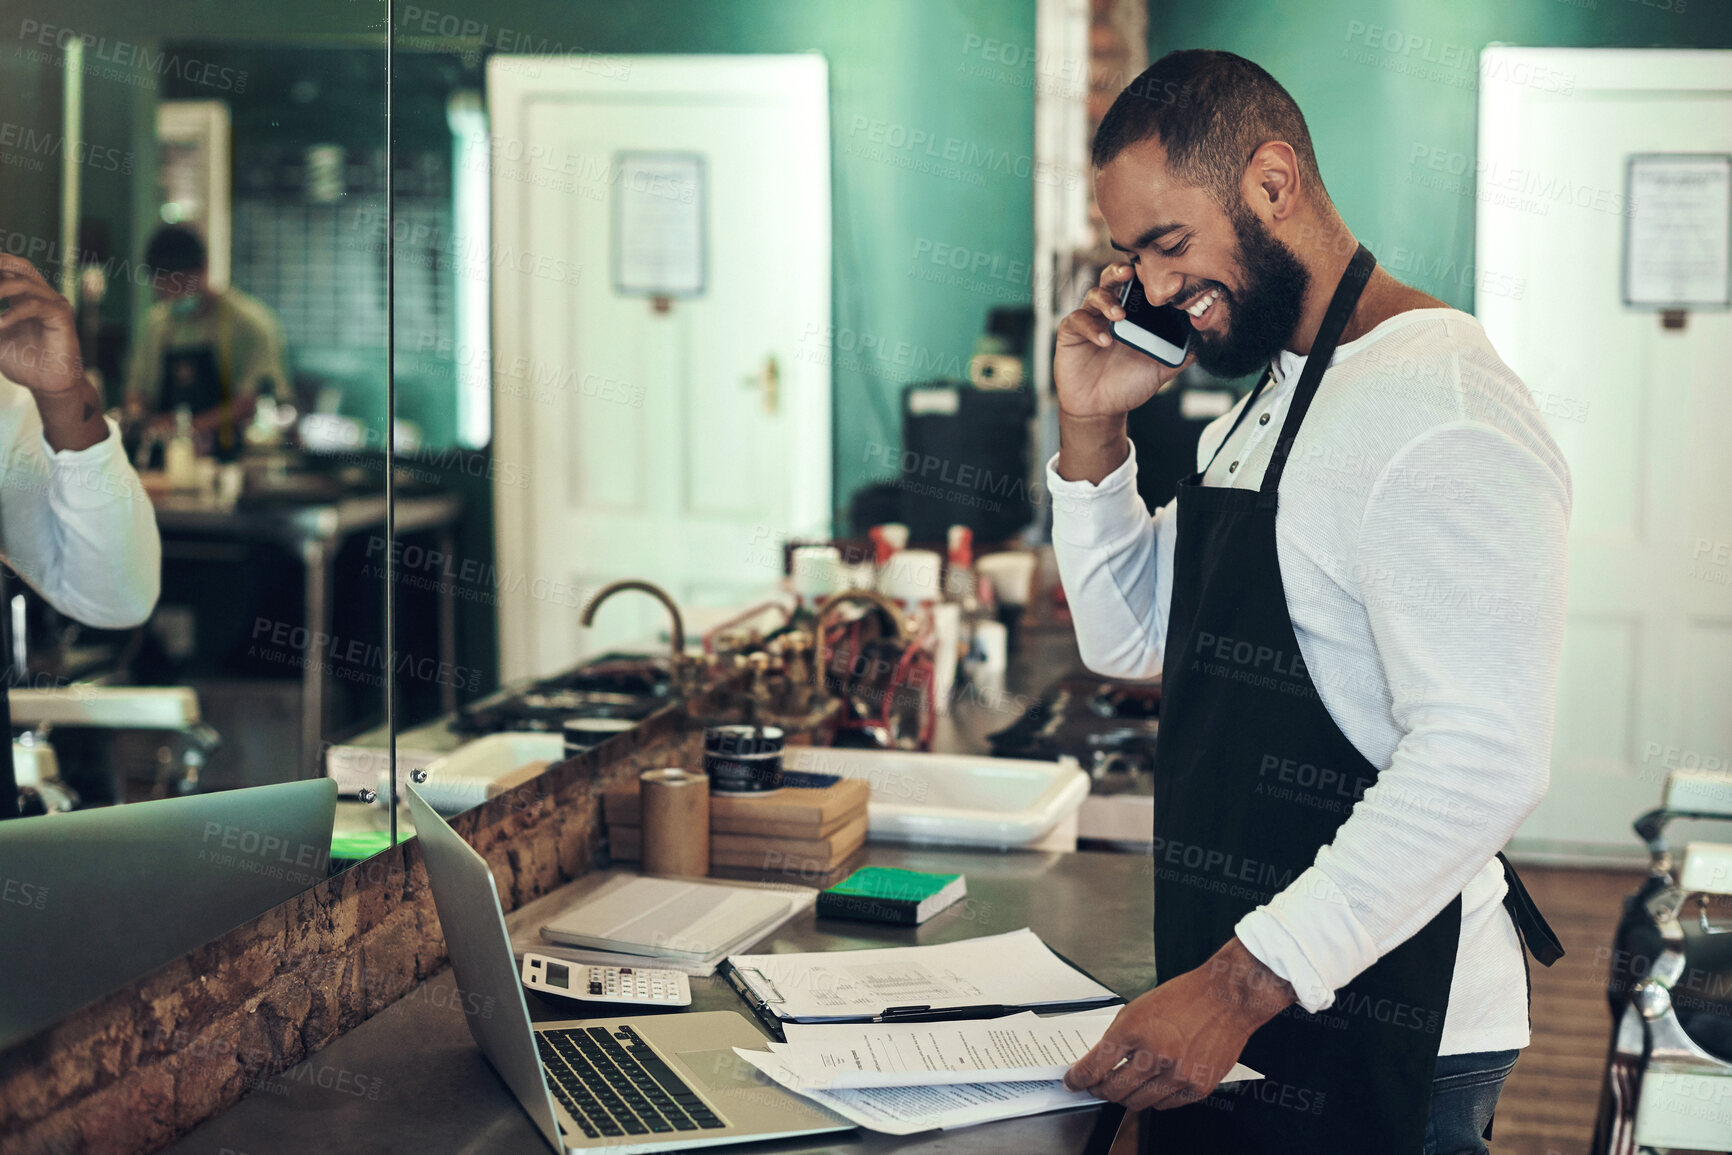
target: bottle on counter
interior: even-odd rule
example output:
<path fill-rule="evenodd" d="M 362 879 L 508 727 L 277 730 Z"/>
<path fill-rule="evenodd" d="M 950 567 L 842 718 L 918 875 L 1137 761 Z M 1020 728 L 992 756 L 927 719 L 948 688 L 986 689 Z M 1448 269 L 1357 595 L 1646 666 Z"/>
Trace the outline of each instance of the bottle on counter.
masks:
<path fill-rule="evenodd" d="M 947 715 L 960 651 L 960 608 L 944 597 L 942 557 L 934 551 L 919 549 L 902 549 L 895 552 L 880 569 L 878 592 L 896 603 L 905 617 L 911 639 L 923 639 L 933 663 L 932 695 L 934 708 L 939 715 Z"/>
<path fill-rule="evenodd" d="M 874 546 L 874 564 L 880 571 L 887 565 L 892 555 L 906 548 L 909 540 L 909 529 L 904 523 L 884 523 L 870 529 L 868 535 Z"/>
<path fill-rule="evenodd" d="M 956 606 L 960 618 L 957 643 L 960 659 L 959 675 L 989 697 L 995 698 L 1003 684 L 1003 639 L 994 631 L 1002 629 L 996 621 L 991 582 L 978 572 L 974 563 L 972 529 L 963 525 L 954 525 L 949 528 L 945 590 L 947 599 Z"/>
<path fill-rule="evenodd" d="M 958 524 L 950 526 L 947 535 L 947 564 L 945 580 L 946 597 L 967 607 L 972 602 L 976 602 L 978 584 L 973 563 L 972 531 L 970 527 Z"/>
<path fill-rule="evenodd" d="M 789 707 L 801 713 L 810 703 L 810 694 L 804 691 L 816 689 L 816 678 L 813 663 L 813 647 L 818 636 L 817 611 L 828 597 L 849 587 L 840 549 L 831 545 L 802 545 L 792 549 L 790 573 L 786 588 L 794 595 L 795 603 L 786 624 L 770 632 L 764 639 L 765 649 L 778 659 L 790 687 L 802 687 L 799 693 L 790 692 Z"/>
<path fill-rule="evenodd" d="M 793 548 L 789 586 L 796 599 L 789 624 L 779 633 L 798 629 L 814 635 L 817 609 L 828 597 L 848 587 L 840 549 L 831 545 L 806 545 Z"/>
<path fill-rule="evenodd" d="M 173 434 L 167 444 L 164 456 L 164 472 L 171 487 L 178 490 L 191 490 L 199 487 L 199 475 L 191 412 L 189 407 L 182 405 L 175 410 L 175 426 Z"/>

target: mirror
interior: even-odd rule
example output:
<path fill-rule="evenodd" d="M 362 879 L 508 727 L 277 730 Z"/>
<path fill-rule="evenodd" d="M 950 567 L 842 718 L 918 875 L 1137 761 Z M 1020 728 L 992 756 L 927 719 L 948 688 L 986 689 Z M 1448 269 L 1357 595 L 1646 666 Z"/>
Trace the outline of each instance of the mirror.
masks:
<path fill-rule="evenodd" d="M 68 586 L 14 538 L 22 504 L 66 482 L 31 485 L 16 465 L 5 483 L 6 599 L 15 766 L 31 809 L 88 809 L 322 778 L 334 748 L 384 721 L 385 617 L 378 544 L 386 512 L 386 278 L 380 234 L 385 216 L 386 5 L 327 0 L 291 7 L 255 0 L 214 5 L 173 0 L 146 8 L 95 3 L 14 6 L 0 77 L 11 97 L 0 147 L 0 248 L 25 259 L 71 304 L 76 346 L 107 427 L 113 466 L 83 468 L 72 501 L 91 553 L 82 587 Z M 156 524 L 136 542 L 120 520 L 92 521 L 110 500 Z M 378 835 L 339 805 L 338 832 L 364 835 L 341 852 L 361 856 Z M 10 381 L 0 387 L 14 410 L 29 399 Z"/>

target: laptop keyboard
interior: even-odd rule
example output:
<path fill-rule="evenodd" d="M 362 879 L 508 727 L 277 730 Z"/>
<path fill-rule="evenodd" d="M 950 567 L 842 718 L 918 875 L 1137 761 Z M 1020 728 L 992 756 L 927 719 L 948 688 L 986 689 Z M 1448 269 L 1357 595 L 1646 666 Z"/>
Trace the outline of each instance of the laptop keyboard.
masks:
<path fill-rule="evenodd" d="M 572 1028 L 534 1032 L 552 1092 L 587 1137 L 684 1132 L 727 1127 L 629 1025 L 610 1030 L 600 1027 Z"/>

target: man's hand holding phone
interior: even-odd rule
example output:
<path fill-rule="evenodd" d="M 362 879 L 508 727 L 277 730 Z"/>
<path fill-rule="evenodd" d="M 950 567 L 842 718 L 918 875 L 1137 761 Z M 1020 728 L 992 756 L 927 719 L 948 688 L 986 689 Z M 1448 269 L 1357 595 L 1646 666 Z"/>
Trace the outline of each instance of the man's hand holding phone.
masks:
<path fill-rule="evenodd" d="M 1151 398 L 1189 363 L 1189 353 L 1178 366 L 1168 365 L 1114 337 L 1112 325 L 1127 318 L 1120 299 L 1125 284 L 1136 274 L 1130 264 L 1116 263 L 1104 268 L 1098 284 L 1089 290 L 1080 307 L 1065 317 L 1057 329 L 1053 376 L 1059 405 L 1061 443 L 1057 471 L 1063 479 L 1099 482 L 1125 461 L 1129 451 L 1125 433 L 1125 415 Z"/>

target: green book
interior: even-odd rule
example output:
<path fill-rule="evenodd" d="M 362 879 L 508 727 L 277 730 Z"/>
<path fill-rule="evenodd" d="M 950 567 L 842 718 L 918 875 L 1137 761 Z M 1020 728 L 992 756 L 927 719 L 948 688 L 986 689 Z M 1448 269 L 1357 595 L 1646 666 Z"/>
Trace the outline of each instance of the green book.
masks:
<path fill-rule="evenodd" d="M 816 901 L 817 917 L 840 918 L 908 925 L 918 925 L 963 898 L 966 893 L 965 877 L 960 874 L 942 874 L 883 867 L 863 867 L 840 883 L 821 892 Z"/>

